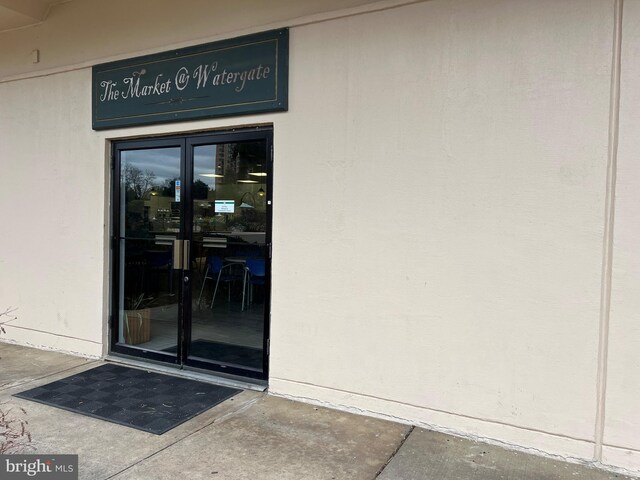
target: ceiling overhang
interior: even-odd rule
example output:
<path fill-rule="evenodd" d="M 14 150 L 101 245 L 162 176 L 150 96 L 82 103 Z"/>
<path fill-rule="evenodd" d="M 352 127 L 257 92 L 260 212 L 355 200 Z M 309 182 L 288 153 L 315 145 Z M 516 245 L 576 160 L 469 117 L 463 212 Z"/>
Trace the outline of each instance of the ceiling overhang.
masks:
<path fill-rule="evenodd" d="M 52 5 L 56 3 L 60 3 L 60 0 L 0 0 L 0 32 L 17 28 L 38 24 L 45 20 Z"/>

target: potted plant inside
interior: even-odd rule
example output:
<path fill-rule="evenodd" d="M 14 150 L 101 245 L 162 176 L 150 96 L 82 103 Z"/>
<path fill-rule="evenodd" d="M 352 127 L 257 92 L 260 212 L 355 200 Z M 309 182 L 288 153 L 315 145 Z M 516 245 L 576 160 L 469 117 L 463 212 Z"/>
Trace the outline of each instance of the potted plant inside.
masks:
<path fill-rule="evenodd" d="M 124 323 L 124 338 L 126 343 L 130 345 L 136 345 L 150 341 L 150 322 L 151 312 L 150 305 L 154 297 L 146 297 L 143 293 L 137 296 L 125 298 Z"/>

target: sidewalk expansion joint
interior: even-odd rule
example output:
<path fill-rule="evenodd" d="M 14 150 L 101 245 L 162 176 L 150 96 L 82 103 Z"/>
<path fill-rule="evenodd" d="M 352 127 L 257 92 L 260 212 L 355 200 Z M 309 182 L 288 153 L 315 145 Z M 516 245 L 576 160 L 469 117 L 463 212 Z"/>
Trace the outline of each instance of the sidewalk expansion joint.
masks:
<path fill-rule="evenodd" d="M 408 431 L 401 440 L 396 448 L 392 453 L 384 464 L 378 471 L 375 475 L 374 479 L 378 478 L 393 459 L 405 443 L 415 428 L 415 426 L 411 425 Z"/>

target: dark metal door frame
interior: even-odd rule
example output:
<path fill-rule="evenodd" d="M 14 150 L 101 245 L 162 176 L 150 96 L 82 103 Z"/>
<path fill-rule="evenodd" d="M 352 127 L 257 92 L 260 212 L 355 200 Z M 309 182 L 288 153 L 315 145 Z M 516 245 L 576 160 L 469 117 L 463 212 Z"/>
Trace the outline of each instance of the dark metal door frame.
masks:
<path fill-rule="evenodd" d="M 112 143 L 111 167 L 112 177 L 111 214 L 111 246 L 110 279 L 111 290 L 109 324 L 109 352 L 119 354 L 172 364 L 181 368 L 190 367 L 263 380 L 268 379 L 269 357 L 271 267 L 273 180 L 273 131 L 271 127 L 257 128 L 207 133 L 201 134 L 116 141 Z M 181 225 L 178 240 L 192 240 L 193 232 L 193 207 L 191 187 L 193 180 L 193 150 L 195 146 L 214 144 L 265 140 L 267 155 L 266 236 L 265 240 L 267 253 L 265 257 L 266 270 L 263 345 L 263 371 L 259 372 L 232 366 L 201 361 L 189 358 L 192 322 L 192 287 L 190 262 L 181 270 L 178 293 L 179 297 L 177 355 L 165 354 L 158 351 L 149 351 L 118 343 L 120 260 L 120 185 L 121 151 L 174 147 L 180 147 L 180 171 L 182 182 L 182 200 L 180 204 Z"/>

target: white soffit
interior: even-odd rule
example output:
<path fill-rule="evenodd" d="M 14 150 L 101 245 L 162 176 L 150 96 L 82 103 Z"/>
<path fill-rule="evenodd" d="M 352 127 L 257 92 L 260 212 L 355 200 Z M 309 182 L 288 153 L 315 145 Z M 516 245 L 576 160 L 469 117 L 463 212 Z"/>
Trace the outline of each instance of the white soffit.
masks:
<path fill-rule="evenodd" d="M 13 29 L 25 27 L 41 23 L 45 20 L 49 12 L 50 8 L 54 5 L 67 2 L 70 0 L 0 0 L 0 32 Z"/>

